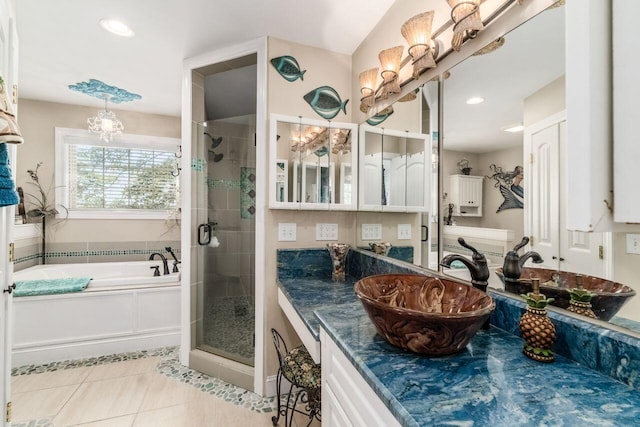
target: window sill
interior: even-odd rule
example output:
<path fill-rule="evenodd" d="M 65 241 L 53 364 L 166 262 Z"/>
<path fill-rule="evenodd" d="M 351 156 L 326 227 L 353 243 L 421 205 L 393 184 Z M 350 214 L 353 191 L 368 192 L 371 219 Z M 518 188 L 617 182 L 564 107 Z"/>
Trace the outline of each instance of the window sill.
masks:
<path fill-rule="evenodd" d="M 132 219 L 137 220 L 166 220 L 170 218 L 171 212 L 166 210 L 138 212 L 123 210 L 108 210 L 98 211 L 70 211 L 67 213 L 55 216 L 58 219 L 108 219 L 117 220 L 124 219 L 128 220 Z"/>

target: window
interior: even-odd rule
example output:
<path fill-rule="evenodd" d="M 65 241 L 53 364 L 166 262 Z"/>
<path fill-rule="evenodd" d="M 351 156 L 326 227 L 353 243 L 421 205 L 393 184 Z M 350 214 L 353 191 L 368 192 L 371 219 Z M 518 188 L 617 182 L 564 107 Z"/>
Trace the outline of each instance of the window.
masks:
<path fill-rule="evenodd" d="M 178 177 L 174 177 L 178 160 L 175 155 L 180 143 L 180 139 L 124 134 L 112 143 L 104 143 L 85 130 L 56 128 L 56 204 L 65 206 L 68 210 L 68 218 L 120 218 L 163 219 L 167 217 L 169 211 L 178 208 Z"/>

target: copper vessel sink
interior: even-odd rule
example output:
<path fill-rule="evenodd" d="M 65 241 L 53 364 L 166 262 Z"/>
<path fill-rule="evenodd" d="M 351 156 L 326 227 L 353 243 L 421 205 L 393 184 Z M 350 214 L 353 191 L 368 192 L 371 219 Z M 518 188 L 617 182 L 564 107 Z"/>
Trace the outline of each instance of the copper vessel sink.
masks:
<path fill-rule="evenodd" d="M 470 286 L 451 280 L 412 274 L 369 275 L 355 283 L 354 289 L 376 329 L 377 333 L 392 345 L 417 353 L 433 356 L 442 356 L 452 354 L 463 350 L 467 344 L 490 315 L 495 307 L 493 299 L 485 293 Z"/>
<path fill-rule="evenodd" d="M 595 294 L 591 301 L 593 311 L 598 319 L 608 321 L 616 314 L 628 299 L 634 296 L 636 292 L 628 286 L 598 277 L 583 275 L 583 288 Z M 576 273 L 540 268 L 522 268 L 520 279 L 528 279 L 535 277 L 540 278 L 540 290 L 546 297 L 555 299 L 551 305 L 566 309 L 569 305 L 570 298 L 569 290 L 577 287 L 576 282 Z M 496 273 L 505 286 L 505 291 L 517 294 L 525 294 L 532 291 L 530 282 L 506 280 L 503 275 L 502 268 L 497 268 Z"/>

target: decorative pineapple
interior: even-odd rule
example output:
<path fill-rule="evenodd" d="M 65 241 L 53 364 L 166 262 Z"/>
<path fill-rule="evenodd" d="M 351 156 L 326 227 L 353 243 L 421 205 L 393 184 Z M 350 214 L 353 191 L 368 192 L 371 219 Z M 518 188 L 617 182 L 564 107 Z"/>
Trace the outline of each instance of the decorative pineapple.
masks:
<path fill-rule="evenodd" d="M 587 290 L 583 289 L 583 276 L 579 274 L 576 274 L 576 284 L 577 288 L 569 290 L 571 300 L 567 309 L 572 312 L 592 318 L 598 318 L 593 311 L 590 301 L 595 294 Z"/>
<path fill-rule="evenodd" d="M 526 342 L 523 348 L 523 353 L 528 357 L 537 361 L 544 362 L 552 362 L 554 359 L 554 354 L 551 349 L 556 337 L 556 333 L 554 325 L 547 316 L 546 305 L 555 299 L 551 298 L 547 299 L 539 290 L 540 282 L 538 278 L 533 278 L 532 283 L 533 291 L 524 295 L 520 295 L 527 301 L 527 310 L 522 316 L 520 320 L 519 326 L 522 336 Z"/>

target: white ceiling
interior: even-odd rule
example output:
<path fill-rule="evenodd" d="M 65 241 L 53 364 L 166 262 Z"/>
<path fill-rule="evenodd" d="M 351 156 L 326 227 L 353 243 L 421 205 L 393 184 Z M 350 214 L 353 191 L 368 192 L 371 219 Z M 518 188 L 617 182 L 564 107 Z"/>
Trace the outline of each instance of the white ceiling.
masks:
<path fill-rule="evenodd" d="M 474 152 L 489 152 L 522 144 L 523 133 L 506 133 L 500 129 L 523 121 L 523 100 L 541 88 L 564 74 L 565 64 L 564 7 L 548 10 L 533 18 L 505 36 L 506 41 L 504 45 L 492 53 L 471 57 L 450 70 L 452 75 L 444 84 L 444 148 L 448 150 Z M 467 105 L 464 101 L 473 96 L 483 97 L 485 102 L 475 105 Z"/>
<path fill-rule="evenodd" d="M 118 109 L 179 116 L 181 108 L 181 79 L 183 59 L 221 47 L 268 35 L 341 53 L 351 54 L 389 8 L 394 0 L 332 0 L 312 1 L 290 0 L 127 0 L 71 0 L 57 1 L 35 0 L 17 0 L 17 23 L 20 46 L 19 81 L 21 98 L 102 107 L 101 100 L 67 89 L 69 85 L 93 78 L 141 95 L 143 100 L 117 105 Z M 130 40 L 107 33 L 97 24 L 101 18 L 117 18 L 128 24 L 136 33 Z"/>

